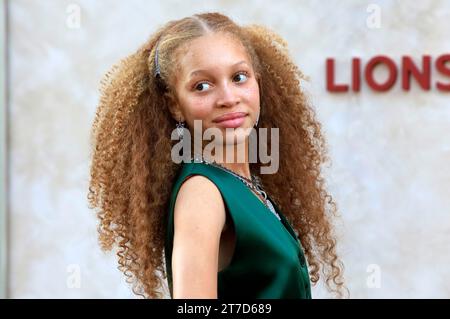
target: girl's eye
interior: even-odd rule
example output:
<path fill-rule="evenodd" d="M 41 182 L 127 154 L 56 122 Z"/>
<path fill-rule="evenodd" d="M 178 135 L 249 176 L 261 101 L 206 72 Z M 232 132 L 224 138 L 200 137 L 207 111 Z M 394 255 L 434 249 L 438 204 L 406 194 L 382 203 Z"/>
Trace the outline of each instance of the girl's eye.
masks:
<path fill-rule="evenodd" d="M 241 79 L 243 75 L 244 79 L 242 82 L 243 82 L 247 79 L 248 75 L 246 72 L 239 72 L 235 77 L 235 79 L 240 76 L 241 76 Z"/>
<path fill-rule="evenodd" d="M 240 81 L 238 78 L 237 82 L 241 82 L 241 83 L 246 81 L 248 77 L 248 73 L 244 71 L 236 74 L 233 79 L 235 79 L 239 77 L 244 79 Z M 194 89 L 200 92 L 206 91 L 205 90 L 199 89 L 202 85 L 210 85 L 206 82 L 198 82 L 198 83 L 194 85 Z"/>
<path fill-rule="evenodd" d="M 196 91 L 201 85 L 209 85 L 209 84 L 205 82 L 202 82 L 198 83 L 195 87 Z M 200 90 L 200 92 L 202 91 L 204 90 Z"/>

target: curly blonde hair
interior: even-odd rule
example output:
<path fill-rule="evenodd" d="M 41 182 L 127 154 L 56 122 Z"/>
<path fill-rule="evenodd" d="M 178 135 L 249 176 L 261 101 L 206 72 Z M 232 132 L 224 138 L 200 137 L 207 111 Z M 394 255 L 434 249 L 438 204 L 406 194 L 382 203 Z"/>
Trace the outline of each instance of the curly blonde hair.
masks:
<path fill-rule="evenodd" d="M 164 261 L 164 248 L 168 207 L 172 185 L 181 166 L 171 161 L 171 150 L 173 142 L 170 137 L 176 123 L 168 109 L 174 95 L 173 82 L 179 68 L 177 57 L 191 40 L 209 33 L 223 32 L 236 38 L 244 45 L 251 58 L 260 89 L 261 108 L 259 126 L 268 128 L 279 127 L 279 171 L 275 174 L 262 174 L 260 178 L 265 188 L 283 212 L 298 235 L 308 260 L 311 280 L 314 285 L 320 280 L 320 269 L 326 278 L 327 289 L 341 297 L 345 288 L 343 278 L 343 264 L 336 254 L 336 239 L 331 217 L 338 216 L 335 202 L 325 189 L 325 183 L 321 175 L 321 165 L 328 160 L 325 141 L 314 111 L 300 87 L 300 82 L 304 77 L 292 60 L 288 52 L 287 44 L 278 34 L 261 25 L 238 26 L 229 18 L 219 13 L 203 13 L 177 20 L 170 21 L 160 28 L 134 53 L 121 60 L 108 71 L 101 82 L 101 96 L 93 123 L 91 135 L 92 151 L 89 191 L 87 197 L 91 208 L 96 209 L 99 220 L 99 241 L 103 250 L 117 249 L 119 269 L 123 271 L 135 294 L 148 298 L 161 298 L 161 289 L 167 276 Z M 158 45 L 158 56 L 161 78 L 154 78 L 155 64 L 155 45 Z M 252 171 L 257 171 L 260 163 L 250 163 Z"/>

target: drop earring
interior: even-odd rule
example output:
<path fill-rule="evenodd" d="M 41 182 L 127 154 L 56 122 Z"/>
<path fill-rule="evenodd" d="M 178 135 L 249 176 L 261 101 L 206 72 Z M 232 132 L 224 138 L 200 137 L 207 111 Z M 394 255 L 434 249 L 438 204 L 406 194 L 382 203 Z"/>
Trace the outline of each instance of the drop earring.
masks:
<path fill-rule="evenodd" d="M 184 134 L 185 122 L 183 121 L 178 121 L 178 123 L 176 125 L 177 133 L 180 141 L 181 139 L 182 141 Z"/>
<path fill-rule="evenodd" d="M 259 120 L 259 115 L 258 113 L 258 117 L 254 126 L 256 128 L 257 128 Z"/>

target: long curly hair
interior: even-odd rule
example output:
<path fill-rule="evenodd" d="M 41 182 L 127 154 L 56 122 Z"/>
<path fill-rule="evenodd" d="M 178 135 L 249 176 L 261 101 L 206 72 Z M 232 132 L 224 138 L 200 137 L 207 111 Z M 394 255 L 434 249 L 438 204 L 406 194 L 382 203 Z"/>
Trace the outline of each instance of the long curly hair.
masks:
<path fill-rule="evenodd" d="M 321 165 L 329 160 L 325 141 L 316 115 L 300 85 L 304 77 L 289 55 L 286 41 L 270 29 L 259 25 L 240 26 L 224 15 L 216 12 L 198 14 L 178 20 L 169 21 L 157 30 L 137 51 L 121 60 L 106 73 L 101 82 L 99 103 L 92 126 L 91 136 L 92 156 L 88 196 L 89 207 L 96 210 L 99 221 L 99 242 L 104 251 L 115 249 L 117 253 L 119 268 L 124 274 L 134 293 L 145 298 L 161 298 L 163 283 L 167 277 L 164 258 L 164 248 L 168 207 L 172 186 L 180 167 L 171 160 L 171 149 L 174 142 L 170 138 L 177 121 L 169 113 L 169 106 L 174 95 L 173 82 L 179 67 L 177 58 L 191 40 L 206 34 L 224 32 L 235 37 L 244 45 L 251 58 L 260 89 L 260 110 L 259 127 L 279 128 L 279 171 L 275 174 L 263 174 L 259 176 L 265 188 L 282 211 L 299 237 L 308 261 L 311 280 L 315 286 L 321 274 L 325 277 L 328 290 L 342 298 L 345 287 L 343 277 L 344 266 L 336 252 L 336 237 L 334 233 L 333 218 L 339 216 L 335 203 L 325 188 L 325 182 L 321 174 Z M 155 48 L 157 44 L 161 76 L 155 79 Z M 257 172 L 261 163 L 250 163 L 252 172 Z"/>

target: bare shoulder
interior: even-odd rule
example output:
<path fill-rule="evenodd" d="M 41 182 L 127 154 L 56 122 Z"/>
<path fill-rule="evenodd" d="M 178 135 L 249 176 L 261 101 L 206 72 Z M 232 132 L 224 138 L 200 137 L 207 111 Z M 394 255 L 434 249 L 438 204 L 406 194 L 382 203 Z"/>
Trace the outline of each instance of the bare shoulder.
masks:
<path fill-rule="evenodd" d="M 195 220 L 202 220 L 204 225 L 208 227 L 215 226 L 212 230 L 216 228 L 222 229 L 224 227 L 226 218 L 223 199 L 219 190 L 213 182 L 207 178 L 201 175 L 193 175 L 183 182 L 178 193 L 175 204 L 175 220 L 185 220 L 189 223 Z"/>

